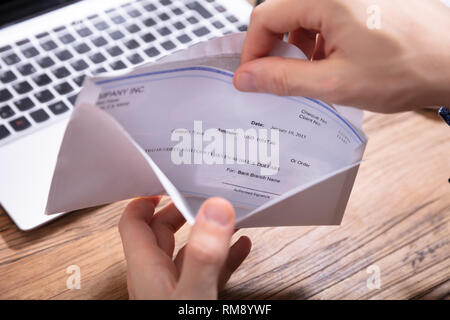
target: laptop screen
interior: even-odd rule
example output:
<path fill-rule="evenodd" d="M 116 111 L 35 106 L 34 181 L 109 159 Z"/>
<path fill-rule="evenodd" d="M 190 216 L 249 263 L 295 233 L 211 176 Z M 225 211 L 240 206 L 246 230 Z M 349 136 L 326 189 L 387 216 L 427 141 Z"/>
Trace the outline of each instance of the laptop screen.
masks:
<path fill-rule="evenodd" d="M 5 26 L 31 17 L 37 15 L 41 13 L 47 12 L 60 7 L 79 1 L 80 0 L 0 0 L 0 28 Z"/>

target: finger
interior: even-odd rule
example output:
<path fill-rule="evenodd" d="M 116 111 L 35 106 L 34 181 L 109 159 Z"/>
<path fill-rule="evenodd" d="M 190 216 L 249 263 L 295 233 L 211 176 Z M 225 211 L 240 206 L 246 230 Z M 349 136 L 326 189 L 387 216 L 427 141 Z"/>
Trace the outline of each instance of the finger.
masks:
<path fill-rule="evenodd" d="M 265 57 L 247 63 L 239 67 L 235 74 L 233 81 L 236 88 L 241 91 L 250 92 L 263 92 L 286 96 L 304 96 L 316 98 L 327 99 L 334 98 L 338 88 L 346 76 L 346 69 L 343 60 L 335 59 L 329 59 L 317 61 L 313 61 L 283 58 L 279 57 Z"/>
<path fill-rule="evenodd" d="M 177 290 L 179 297 L 193 299 L 216 299 L 217 297 L 219 276 L 228 255 L 231 238 L 234 230 L 234 211 L 232 205 L 226 200 L 219 198 L 211 198 L 204 203 L 200 209 L 190 235 L 184 256 L 182 269 Z"/>
<path fill-rule="evenodd" d="M 176 267 L 180 274 L 182 268 L 182 264 L 185 252 L 186 246 L 183 246 L 178 252 L 174 261 Z M 233 234 L 239 231 L 241 229 L 234 229 Z M 233 250 L 233 246 L 231 249 L 230 247 L 230 251 Z"/>
<path fill-rule="evenodd" d="M 315 60 L 320 60 L 325 59 L 326 56 L 325 51 L 325 41 L 322 35 L 320 33 L 317 38 L 316 47 L 315 47 L 312 59 Z"/>
<path fill-rule="evenodd" d="M 150 225 L 155 235 L 157 242 L 158 246 L 170 257 L 172 257 L 175 244 L 175 239 L 174 235 L 184 224 L 186 220 L 178 210 L 172 202 L 156 213 L 151 221 Z"/>
<path fill-rule="evenodd" d="M 252 244 L 250 239 L 246 236 L 242 236 L 236 241 L 230 249 L 229 255 L 223 268 L 219 280 L 219 289 L 223 288 L 230 278 L 231 276 L 242 263 L 246 258 L 250 252 Z"/>
<path fill-rule="evenodd" d="M 133 202 L 140 200 L 149 201 L 153 204 L 155 208 L 158 206 L 162 198 L 162 196 L 144 196 L 142 197 L 138 197 L 134 199 L 130 202 L 128 203 L 127 207 L 133 205 Z M 152 215 L 149 215 L 147 216 L 151 219 L 153 215 L 152 213 Z M 125 210 L 126 212 L 127 208 L 125 208 Z"/>
<path fill-rule="evenodd" d="M 128 269 L 127 272 L 127 287 L 129 296 L 129 300 L 135 300 L 134 289 L 133 282 L 132 284 L 130 277 L 130 273 Z"/>
<path fill-rule="evenodd" d="M 183 261 L 186 249 L 186 246 L 183 246 L 178 252 L 175 259 L 174 258 L 174 263 L 176 267 L 179 272 L 180 273 L 181 273 Z"/>
<path fill-rule="evenodd" d="M 139 248 L 157 243 L 153 233 L 149 228 L 149 224 L 153 216 L 157 201 L 155 198 L 149 198 L 141 197 L 143 198 L 138 198 L 130 202 L 125 209 L 123 214 L 119 222 L 119 230 L 123 239 L 125 254 L 132 253 L 135 248 Z"/>
<path fill-rule="evenodd" d="M 308 30 L 301 28 L 302 29 L 295 30 L 289 33 L 289 43 L 293 44 L 302 50 L 305 55 L 310 59 L 312 58 L 316 44 L 317 32 Z"/>
<path fill-rule="evenodd" d="M 292 32 L 302 28 L 322 32 L 324 24 L 323 22 L 326 9 L 330 10 L 327 6 L 331 7 L 331 1 L 303 0 L 291 1 L 293 0 L 274 0 L 267 1 L 256 7 L 253 11 L 242 53 L 241 62 L 244 63 L 265 56 L 270 53 L 278 36 L 287 32 Z"/>
<path fill-rule="evenodd" d="M 129 272 L 129 282 L 133 285 L 129 288 L 133 290 L 132 296 L 136 298 L 143 297 L 148 297 L 161 298 L 168 297 L 174 288 L 176 279 L 175 275 L 176 271 L 171 259 L 158 246 L 157 240 L 152 230 L 149 225 L 155 209 L 155 200 L 152 198 L 139 198 L 129 203 L 125 210 L 119 223 L 119 228 Z"/>

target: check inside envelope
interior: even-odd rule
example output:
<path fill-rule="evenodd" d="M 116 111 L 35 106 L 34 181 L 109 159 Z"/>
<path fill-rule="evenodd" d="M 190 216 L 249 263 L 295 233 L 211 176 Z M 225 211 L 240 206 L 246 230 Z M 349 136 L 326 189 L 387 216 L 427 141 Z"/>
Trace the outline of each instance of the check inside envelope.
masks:
<path fill-rule="evenodd" d="M 232 82 L 233 72 L 239 63 L 239 54 L 243 39 L 243 35 L 233 35 L 197 45 L 160 63 L 140 67 L 125 74 L 87 79 L 69 123 L 59 154 L 47 205 L 47 213 L 53 213 L 78 209 L 139 196 L 167 193 L 188 221 L 193 222 L 198 208 L 205 199 L 212 196 L 224 197 L 234 204 L 239 227 L 336 224 L 340 223 L 365 147 L 367 139 L 358 125 L 361 113 L 351 108 L 331 106 L 318 100 L 299 97 L 281 97 L 267 94 L 243 93 L 236 90 Z M 288 44 L 280 42 L 273 54 L 303 58 L 302 53 Z"/>

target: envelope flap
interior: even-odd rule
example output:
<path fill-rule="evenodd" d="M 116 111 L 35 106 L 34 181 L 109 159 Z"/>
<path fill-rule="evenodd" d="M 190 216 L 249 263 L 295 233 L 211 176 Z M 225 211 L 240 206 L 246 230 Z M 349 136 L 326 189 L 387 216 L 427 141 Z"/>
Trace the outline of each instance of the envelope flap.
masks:
<path fill-rule="evenodd" d="M 315 183 L 306 187 L 290 193 L 273 203 L 264 205 L 261 210 L 256 211 L 237 223 L 237 228 L 252 227 L 285 226 L 312 225 L 340 225 L 359 166 L 359 164 L 353 166 L 339 170 Z"/>
<path fill-rule="evenodd" d="M 47 204 L 46 213 L 49 214 L 73 210 L 75 208 L 84 208 L 139 196 L 162 193 L 164 189 L 153 171 L 149 169 L 148 163 L 144 156 L 128 135 L 113 118 L 99 108 L 86 104 L 82 104 L 74 109 L 63 139 L 54 173 Z M 95 168 L 95 174 L 91 171 Z"/>

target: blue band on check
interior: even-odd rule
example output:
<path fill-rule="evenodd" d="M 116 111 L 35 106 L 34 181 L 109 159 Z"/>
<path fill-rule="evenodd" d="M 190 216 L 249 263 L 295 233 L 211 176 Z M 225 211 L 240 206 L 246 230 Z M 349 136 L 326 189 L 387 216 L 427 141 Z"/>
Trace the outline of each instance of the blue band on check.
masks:
<path fill-rule="evenodd" d="M 230 72 L 225 71 L 213 68 L 201 66 L 195 66 L 193 67 L 189 67 L 170 69 L 166 70 L 143 73 L 114 78 L 115 79 L 110 79 L 102 80 L 95 82 L 98 85 L 110 84 L 116 82 L 135 79 L 148 77 L 151 76 L 169 74 L 178 72 L 189 71 L 201 71 L 210 72 L 222 75 L 233 79 L 234 74 Z M 312 102 L 331 113 L 346 125 L 347 128 L 356 136 L 360 143 L 364 143 L 364 139 L 360 137 L 358 133 L 349 122 L 337 113 L 334 109 L 322 102 L 318 100 L 311 98 L 304 97 L 307 100 Z M 295 97 L 285 97 L 285 98 L 298 101 Z"/>

